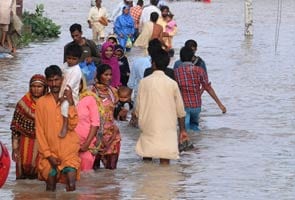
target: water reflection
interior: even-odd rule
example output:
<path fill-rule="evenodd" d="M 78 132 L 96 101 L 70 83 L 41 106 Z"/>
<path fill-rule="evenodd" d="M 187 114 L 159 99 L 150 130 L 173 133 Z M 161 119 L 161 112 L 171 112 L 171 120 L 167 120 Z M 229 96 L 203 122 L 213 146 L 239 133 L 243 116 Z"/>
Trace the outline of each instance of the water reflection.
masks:
<path fill-rule="evenodd" d="M 178 185 L 179 182 L 184 179 L 184 178 L 180 172 L 180 167 L 177 165 L 165 166 L 161 166 L 157 163 L 144 163 L 138 167 L 136 177 L 135 193 L 134 194 L 133 199 L 176 199 L 178 196 L 178 192 L 180 189 Z"/>

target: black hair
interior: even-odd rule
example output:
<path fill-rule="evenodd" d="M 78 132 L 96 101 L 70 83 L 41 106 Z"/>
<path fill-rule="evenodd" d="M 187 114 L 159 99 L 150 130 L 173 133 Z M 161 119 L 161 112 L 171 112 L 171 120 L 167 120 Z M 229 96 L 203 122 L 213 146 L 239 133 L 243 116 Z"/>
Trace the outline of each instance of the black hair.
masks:
<path fill-rule="evenodd" d="M 156 69 L 160 70 L 165 71 L 168 65 L 169 65 L 170 59 L 169 55 L 168 54 L 165 50 L 161 49 L 160 50 L 156 52 L 158 53 L 154 53 L 151 55 L 152 61 L 153 64 L 154 62 Z"/>
<path fill-rule="evenodd" d="M 193 55 L 194 57 L 194 52 L 191 47 L 185 46 L 181 48 L 180 53 L 180 59 L 182 62 L 191 61 L 192 61 Z"/>
<path fill-rule="evenodd" d="M 96 72 L 96 78 L 99 83 L 101 82 L 100 79 L 101 79 L 101 75 L 106 71 L 108 70 L 112 70 L 113 69 L 109 66 L 111 65 L 105 64 L 101 64 L 97 66 L 97 72 L 96 70 L 97 74 Z"/>
<path fill-rule="evenodd" d="M 62 72 L 59 66 L 55 65 L 51 65 L 47 67 L 44 72 L 46 77 L 47 78 L 48 78 L 52 77 L 56 75 L 62 77 Z"/>
<path fill-rule="evenodd" d="M 137 5 L 143 6 L 144 3 L 143 0 L 138 0 L 137 3 Z"/>
<path fill-rule="evenodd" d="M 131 95 L 132 93 L 132 89 L 126 86 L 120 86 L 118 90 L 118 95 L 121 96 L 119 95 L 125 92 L 129 94 L 127 95 Z"/>
<path fill-rule="evenodd" d="M 80 58 L 82 54 L 82 47 L 79 45 L 75 43 L 72 43 L 68 45 L 65 51 L 65 55 L 67 56 L 71 56 L 76 57 L 80 59 Z"/>
<path fill-rule="evenodd" d="M 163 12 L 164 10 L 168 10 L 169 13 L 169 7 L 165 5 L 161 5 L 163 6 L 160 6 L 160 11 Z"/>
<path fill-rule="evenodd" d="M 190 39 L 185 42 L 185 46 L 192 48 L 193 47 L 197 48 L 198 45 L 196 41 L 192 39 Z"/>
<path fill-rule="evenodd" d="M 155 38 L 155 39 L 150 40 L 148 46 L 147 50 L 149 55 L 151 55 L 158 52 L 158 51 L 162 49 L 162 43 L 159 41 L 161 40 L 159 40 Z"/>
<path fill-rule="evenodd" d="M 150 4 L 156 6 L 158 5 L 159 1 L 160 0 L 150 0 Z"/>
<path fill-rule="evenodd" d="M 71 25 L 69 31 L 70 29 L 71 34 L 72 33 L 75 31 L 83 32 L 82 31 L 82 26 L 80 24 L 76 23 L 75 23 Z"/>
<path fill-rule="evenodd" d="M 156 12 L 152 12 L 150 15 L 150 21 L 154 22 L 158 22 L 157 21 L 159 17 L 159 14 Z"/>

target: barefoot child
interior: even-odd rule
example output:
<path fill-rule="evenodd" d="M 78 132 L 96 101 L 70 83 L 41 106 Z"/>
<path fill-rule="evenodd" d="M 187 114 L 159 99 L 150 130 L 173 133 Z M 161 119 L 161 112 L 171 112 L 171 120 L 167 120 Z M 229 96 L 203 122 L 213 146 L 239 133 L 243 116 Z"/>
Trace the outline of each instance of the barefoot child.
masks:
<path fill-rule="evenodd" d="M 63 74 L 63 81 L 61 89 L 59 94 L 61 105 L 61 110 L 63 118 L 63 122 L 62 129 L 59 136 L 61 137 L 65 137 L 66 135 L 68 123 L 68 115 L 69 103 L 65 98 L 64 94 L 66 89 L 67 90 L 69 86 L 72 90 L 72 94 L 74 101 L 75 106 L 78 102 L 79 98 L 79 89 L 80 81 L 82 77 L 82 73 L 78 63 L 82 53 L 82 49 L 79 45 L 74 43 L 74 44 L 69 45 L 69 47 L 67 48 L 65 53 L 66 57 L 66 61 L 63 66 L 62 68 Z"/>

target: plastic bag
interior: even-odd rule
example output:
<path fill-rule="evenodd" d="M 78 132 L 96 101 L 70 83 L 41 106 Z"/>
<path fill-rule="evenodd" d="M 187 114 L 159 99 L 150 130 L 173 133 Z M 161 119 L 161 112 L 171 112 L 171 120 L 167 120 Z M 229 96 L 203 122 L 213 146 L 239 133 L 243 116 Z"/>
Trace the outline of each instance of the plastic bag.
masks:
<path fill-rule="evenodd" d="M 96 67 L 94 63 L 95 62 L 92 62 L 88 64 L 84 61 L 80 63 L 79 64 L 80 68 L 82 72 L 85 77 L 87 84 L 87 86 L 93 85 L 95 83 Z"/>
<path fill-rule="evenodd" d="M 128 37 L 126 43 L 126 48 L 130 48 L 128 49 L 132 48 L 132 44 L 133 46 L 132 41 L 130 37 Z"/>

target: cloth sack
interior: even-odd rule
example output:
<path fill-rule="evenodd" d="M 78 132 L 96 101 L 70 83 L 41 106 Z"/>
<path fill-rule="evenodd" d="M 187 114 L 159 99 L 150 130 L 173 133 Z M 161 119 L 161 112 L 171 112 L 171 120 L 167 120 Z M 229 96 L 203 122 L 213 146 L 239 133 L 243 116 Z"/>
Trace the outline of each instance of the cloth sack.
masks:
<path fill-rule="evenodd" d="M 108 19 L 107 18 L 102 16 L 103 17 L 100 17 L 98 21 L 100 21 L 98 22 L 104 26 L 107 26 L 108 24 Z"/>

